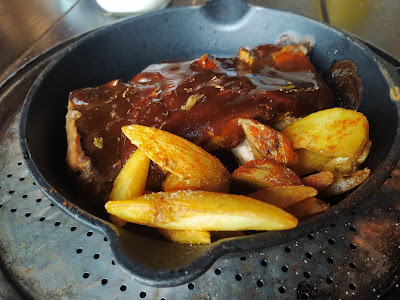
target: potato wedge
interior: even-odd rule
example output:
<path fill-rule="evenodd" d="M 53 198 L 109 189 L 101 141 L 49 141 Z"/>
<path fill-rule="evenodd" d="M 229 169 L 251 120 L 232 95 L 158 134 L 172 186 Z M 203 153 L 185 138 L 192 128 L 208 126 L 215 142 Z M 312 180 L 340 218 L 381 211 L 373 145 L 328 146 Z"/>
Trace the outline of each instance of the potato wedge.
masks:
<path fill-rule="evenodd" d="M 114 181 L 113 188 L 109 196 L 109 200 L 122 200 L 134 198 L 141 196 L 144 192 L 145 187 L 147 179 L 150 162 L 150 159 L 138 148 L 131 156 L 127 161 L 119 173 Z M 126 221 L 118 218 L 110 214 L 110 219 L 112 223 L 119 227 L 123 227 L 126 223 Z"/>
<path fill-rule="evenodd" d="M 365 145 L 364 149 L 362 153 L 357 159 L 357 164 L 359 165 L 363 163 L 366 159 L 367 158 L 370 151 L 371 145 L 372 147 L 372 142 L 369 140 L 368 140 Z"/>
<path fill-rule="evenodd" d="M 364 170 L 359 170 L 355 172 L 349 176 L 340 176 L 336 178 L 335 179 L 333 183 L 329 185 L 326 189 L 324 189 L 321 195 L 325 196 L 323 197 L 338 195 L 348 191 L 354 188 L 359 185 L 363 182 L 369 177 L 370 173 L 370 169 L 366 168 L 362 169 Z"/>
<path fill-rule="evenodd" d="M 162 185 L 162 190 L 165 192 L 183 190 L 204 190 L 199 187 L 198 181 L 195 177 L 195 179 L 191 179 L 183 180 L 179 177 L 177 175 L 170 173 L 164 181 Z M 219 188 L 214 188 L 214 186 L 208 186 L 208 191 L 212 191 L 219 192 Z"/>
<path fill-rule="evenodd" d="M 304 185 L 315 188 L 318 191 L 322 191 L 334 181 L 334 175 L 332 172 L 328 171 L 323 171 L 318 173 L 310 175 L 301 179 Z"/>
<path fill-rule="evenodd" d="M 258 191 L 247 196 L 270 204 L 278 207 L 284 209 L 294 204 L 307 198 L 312 197 L 317 195 L 317 190 L 312 187 L 297 185 L 299 186 L 279 186 L 273 187 Z"/>
<path fill-rule="evenodd" d="M 314 197 L 310 197 L 294 204 L 285 209 L 288 212 L 292 214 L 298 218 L 299 220 L 303 220 L 321 213 L 330 209 L 330 205 Z"/>
<path fill-rule="evenodd" d="M 173 242 L 187 244 L 210 244 L 211 242 L 211 237 L 210 232 L 206 231 L 181 230 L 170 230 L 159 228 L 159 232 L 167 239 Z"/>
<path fill-rule="evenodd" d="M 294 228 L 297 224 L 297 219 L 290 214 L 274 206 L 245 196 L 224 194 L 204 191 L 178 191 L 174 192 L 163 192 L 144 195 L 135 199 L 128 200 L 108 201 L 105 206 L 107 212 L 130 222 L 158 228 L 173 230 L 218 231 L 257 230 L 280 230 Z"/>
<path fill-rule="evenodd" d="M 143 150 L 146 155 L 163 169 L 168 171 L 177 176 L 182 180 L 190 180 L 193 189 L 218 191 L 225 192 L 229 191 L 230 174 L 219 160 L 201 148 L 183 138 L 165 131 L 150 127 L 138 125 L 130 125 L 122 128 L 123 133 L 129 138 L 131 142 Z"/>
<path fill-rule="evenodd" d="M 369 128 L 368 121 L 363 114 L 355 111 L 341 108 L 332 108 L 313 113 L 293 123 L 285 128 L 281 131 L 292 143 L 295 149 L 303 148 L 329 156 L 340 157 L 351 157 L 358 156 L 362 153 L 369 136 Z"/>
<path fill-rule="evenodd" d="M 260 189 L 264 189 L 270 187 L 286 185 L 302 185 L 300 178 L 292 171 L 284 165 L 280 163 L 268 158 L 258 159 L 249 162 L 243 165 L 238 168 L 232 173 L 232 177 L 235 181 Z"/>
<path fill-rule="evenodd" d="M 368 155 L 371 145 L 371 141 L 369 140 L 365 143 L 365 147 L 359 157 L 356 155 L 352 157 L 337 157 L 327 156 L 323 154 L 314 152 L 306 149 L 296 149 L 295 151 L 298 156 L 298 164 L 292 169 L 297 173 L 295 174 L 304 175 L 309 174 L 314 172 L 325 171 L 329 171 L 335 174 L 344 174 L 342 175 L 350 174 L 357 170 L 359 165 L 364 162 Z"/>
<path fill-rule="evenodd" d="M 206 244 L 210 243 L 210 233 L 206 231 L 180 231 L 170 232 L 166 229 L 160 229 L 160 231 L 164 237 L 174 242 L 182 243 L 197 244 Z M 164 192 L 170 191 L 187 190 L 197 190 L 197 181 L 192 182 L 191 178 L 187 180 L 182 180 L 176 175 L 171 173 L 164 181 L 162 187 Z"/>
<path fill-rule="evenodd" d="M 114 181 L 113 188 L 109 196 L 109 200 L 123 200 L 135 198 L 142 195 L 144 192 L 148 174 L 150 164 L 150 160 L 139 147 L 131 156 L 127 161 L 119 173 Z"/>
<path fill-rule="evenodd" d="M 333 158 L 328 161 L 321 166 L 321 170 L 326 170 L 330 171 L 335 174 L 350 174 L 358 169 L 357 158 L 357 156 L 353 157 L 339 157 Z"/>
<path fill-rule="evenodd" d="M 328 156 L 302 148 L 303 149 L 296 149 L 295 151 L 298 156 L 298 160 L 296 165 L 293 169 L 297 175 L 305 175 L 320 171 L 323 169 L 323 165 L 334 157 Z"/>
<path fill-rule="evenodd" d="M 239 123 L 242 127 L 246 137 L 253 151 L 254 156 L 257 160 L 266 157 L 282 163 L 290 167 L 295 165 L 297 161 L 297 156 L 291 143 L 285 136 L 276 130 L 257 121 L 250 119 L 239 119 Z"/>

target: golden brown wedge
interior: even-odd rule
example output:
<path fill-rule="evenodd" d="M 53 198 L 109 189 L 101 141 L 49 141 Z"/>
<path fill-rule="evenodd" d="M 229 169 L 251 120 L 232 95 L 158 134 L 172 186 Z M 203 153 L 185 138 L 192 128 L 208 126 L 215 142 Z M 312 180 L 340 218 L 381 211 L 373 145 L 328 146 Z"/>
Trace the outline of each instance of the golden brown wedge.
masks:
<path fill-rule="evenodd" d="M 297 156 L 291 143 L 285 136 L 276 130 L 255 120 L 249 119 L 239 119 L 239 123 L 242 127 L 246 137 L 253 151 L 254 156 L 257 160 L 266 157 L 282 163 L 290 167 L 295 165 L 297 161 Z"/>
<path fill-rule="evenodd" d="M 358 167 L 357 160 L 357 156 L 353 156 L 355 157 L 335 157 L 331 159 L 325 163 L 321 166 L 320 170 L 326 170 L 330 171 L 335 174 L 350 174 L 355 171 L 356 171 Z"/>
<path fill-rule="evenodd" d="M 194 180 L 191 179 L 183 180 L 178 176 L 174 174 L 170 173 L 164 181 L 162 185 L 162 190 L 166 192 L 170 191 L 187 190 L 198 190 L 202 188 L 199 188 L 198 182 L 196 179 Z M 206 190 L 211 191 L 215 191 L 215 190 L 212 185 Z M 219 192 L 218 188 L 215 192 Z"/>
<path fill-rule="evenodd" d="M 163 169 L 168 171 L 177 176 L 180 180 L 189 181 L 193 189 L 226 192 L 229 190 L 230 174 L 219 160 L 201 148 L 190 142 L 176 135 L 155 128 L 138 125 L 130 125 L 122 128 L 123 133 L 129 138 L 131 142 L 143 150 L 146 155 Z"/>
<path fill-rule="evenodd" d="M 343 175 L 350 174 L 357 170 L 359 165 L 364 162 L 368 155 L 371 146 L 371 142 L 369 139 L 365 144 L 363 151 L 359 153 L 352 157 L 339 157 L 327 156 L 323 154 L 315 152 L 305 149 L 296 149 L 295 151 L 299 157 L 297 164 L 293 169 L 296 173 L 300 175 L 304 175 L 320 171 L 329 171 L 335 174 L 341 174 Z"/>
<path fill-rule="evenodd" d="M 307 198 L 312 197 L 317 195 L 317 190 L 312 187 L 306 186 L 277 186 L 255 192 L 247 196 L 276 206 L 280 208 L 284 209 L 294 204 Z"/>
<path fill-rule="evenodd" d="M 244 196 L 210 192 L 204 191 L 178 191 L 174 192 L 163 192 L 144 195 L 135 199 L 107 202 L 105 206 L 107 212 L 125 220 L 129 222 L 160 228 L 175 230 L 216 231 L 259 230 L 281 230 L 294 228 L 297 224 L 297 219 L 290 214 L 272 205 Z"/>
<path fill-rule="evenodd" d="M 357 164 L 359 165 L 363 163 L 365 161 L 369 154 L 371 146 L 372 146 L 372 142 L 369 140 L 368 140 L 365 145 L 364 149 L 362 153 L 357 159 Z"/>
<path fill-rule="evenodd" d="M 293 170 L 299 175 L 305 175 L 320 171 L 323 169 L 324 164 L 334 157 L 328 156 L 302 148 L 303 149 L 296 149 L 295 151 L 298 156 L 298 160 L 296 166 Z"/>
<path fill-rule="evenodd" d="M 288 212 L 292 214 L 298 218 L 299 220 L 303 220 L 316 215 L 320 213 L 324 212 L 330 209 L 330 205 L 314 197 L 310 197 L 294 204 L 285 209 Z"/>
<path fill-rule="evenodd" d="M 333 108 L 313 113 L 297 121 L 286 127 L 281 131 L 292 143 L 295 149 L 303 148 L 329 156 L 340 157 L 349 157 L 360 156 L 368 139 L 369 133 L 369 128 L 368 121 L 363 114 L 355 111 L 341 108 Z"/>
<path fill-rule="evenodd" d="M 322 194 L 324 197 L 338 195 L 350 190 L 361 184 L 363 182 L 369 177 L 370 173 L 370 169 L 366 168 L 362 169 L 364 170 L 359 170 L 353 173 L 349 176 L 339 176 L 335 179 L 333 183 L 329 185 L 326 189 L 323 190 Z"/>
<path fill-rule="evenodd" d="M 310 175 L 301 179 L 304 185 L 315 188 L 317 191 L 321 191 L 327 188 L 334 180 L 334 175 L 332 172 L 328 171 L 323 171 L 318 173 Z"/>
<path fill-rule="evenodd" d="M 147 179 L 150 162 L 150 159 L 138 148 L 131 156 L 127 161 L 119 173 L 114 181 L 113 188 L 109 196 L 109 200 L 122 200 L 135 198 L 143 194 L 145 187 Z M 112 215 L 110 215 L 111 222 L 119 227 L 123 227 L 127 222 L 118 218 Z"/>
<path fill-rule="evenodd" d="M 206 231 L 181 230 L 170 230 L 159 228 L 159 232 L 167 239 L 173 242 L 187 244 L 210 244 L 211 242 L 211 237 L 210 232 Z"/>
<path fill-rule="evenodd" d="M 148 174 L 150 164 L 150 160 L 139 147 L 131 156 L 127 161 L 123 167 L 114 181 L 113 188 L 109 196 L 109 200 L 123 200 L 135 198 L 142 195 L 144 192 Z"/>
<path fill-rule="evenodd" d="M 232 177 L 235 181 L 260 189 L 264 189 L 270 187 L 286 185 L 302 185 L 300 178 L 292 171 L 284 165 L 271 159 L 266 158 L 262 159 L 257 159 L 244 164 L 238 168 L 232 173 Z"/>

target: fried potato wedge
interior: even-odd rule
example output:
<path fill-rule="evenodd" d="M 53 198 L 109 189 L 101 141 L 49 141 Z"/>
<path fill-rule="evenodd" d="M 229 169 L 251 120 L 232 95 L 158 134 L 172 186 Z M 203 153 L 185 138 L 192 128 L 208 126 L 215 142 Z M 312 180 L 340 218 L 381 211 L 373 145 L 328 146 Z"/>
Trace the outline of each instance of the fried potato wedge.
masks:
<path fill-rule="evenodd" d="M 248 195 L 250 197 L 270 204 L 278 207 L 284 209 L 298 202 L 310 197 L 316 196 L 318 192 L 315 188 L 307 186 L 279 186 L 273 187 L 258 191 Z"/>
<path fill-rule="evenodd" d="M 328 162 L 324 163 L 321 169 L 330 171 L 336 174 L 341 174 L 343 175 L 350 174 L 358 170 L 359 165 L 364 162 L 368 155 L 372 144 L 370 140 L 367 141 L 362 152 L 359 156 L 357 155 L 350 157 L 338 157 L 330 159 Z"/>
<path fill-rule="evenodd" d="M 198 179 L 192 179 L 190 178 L 186 180 L 182 180 L 181 178 L 176 175 L 171 173 L 167 177 L 164 181 L 162 185 L 162 190 L 165 192 L 171 191 L 186 190 L 206 190 L 199 187 Z M 208 186 L 207 190 L 209 191 L 216 192 L 220 192 L 220 189 L 219 185 L 210 185 L 212 186 Z"/>
<path fill-rule="evenodd" d="M 139 147 L 131 156 L 126 162 L 114 181 L 113 188 L 109 196 L 109 200 L 123 200 L 135 198 L 142 195 L 144 192 L 148 174 L 150 164 L 150 160 Z"/>
<path fill-rule="evenodd" d="M 357 159 L 357 164 L 359 165 L 363 163 L 365 161 L 369 154 L 371 146 L 372 146 L 372 142 L 369 140 L 368 140 L 365 145 L 364 149 L 362 153 Z"/>
<path fill-rule="evenodd" d="M 335 174 L 349 174 L 357 170 L 358 166 L 357 161 L 357 157 L 337 157 L 331 159 L 325 163 L 321 166 L 321 170 L 328 170 Z"/>
<path fill-rule="evenodd" d="M 149 170 L 150 160 L 140 149 L 137 149 L 131 156 L 127 161 L 119 173 L 114 181 L 113 188 L 109 196 L 109 200 L 122 200 L 134 198 L 141 196 L 144 192 L 145 187 Z M 126 223 L 126 221 L 120 219 L 110 214 L 110 219 L 112 223 L 122 228 Z"/>
<path fill-rule="evenodd" d="M 276 130 L 255 120 L 249 119 L 239 119 L 239 123 L 242 127 L 246 137 L 253 151 L 254 156 L 257 160 L 266 157 L 282 163 L 290 167 L 295 165 L 297 161 L 297 156 L 289 139 Z"/>
<path fill-rule="evenodd" d="M 130 125 L 122 128 L 123 133 L 129 138 L 131 142 L 141 149 L 148 157 L 162 168 L 177 176 L 184 181 L 189 179 L 193 189 L 210 191 L 227 192 L 229 188 L 230 178 L 230 174 L 222 163 L 216 158 L 201 148 L 183 138 L 165 131 L 150 127 L 138 125 Z"/>
<path fill-rule="evenodd" d="M 271 159 L 267 158 L 257 159 L 249 162 L 243 165 L 238 168 L 232 173 L 232 177 L 235 181 L 260 189 L 264 189 L 270 187 L 286 185 L 302 185 L 300 178 L 292 171 L 284 165 Z"/>
<path fill-rule="evenodd" d="M 361 113 L 351 110 L 340 108 L 332 108 L 313 113 L 297 121 L 286 127 L 281 131 L 292 143 L 295 149 L 303 148 L 329 156 L 340 157 L 351 157 L 358 156 L 362 153 L 369 136 L 369 126 L 367 118 Z"/>
<path fill-rule="evenodd" d="M 353 173 L 349 176 L 339 176 L 335 179 L 333 183 L 329 185 L 326 189 L 323 190 L 322 194 L 324 197 L 338 195 L 348 191 L 354 188 L 359 185 L 366 180 L 369 176 L 371 171 L 367 168 L 362 169 L 364 170 L 359 170 Z"/>
<path fill-rule="evenodd" d="M 299 175 L 305 175 L 320 171 L 322 171 L 324 164 L 329 161 L 333 157 L 328 156 L 302 148 L 303 149 L 296 149 L 295 151 L 298 157 L 297 165 L 292 169 Z"/>
<path fill-rule="evenodd" d="M 299 220 L 303 220 L 316 215 L 320 213 L 324 212 L 330 209 L 330 205 L 314 197 L 310 197 L 294 204 L 285 209 L 288 212 L 292 214 L 298 218 Z"/>
<path fill-rule="evenodd" d="M 368 155 L 370 150 L 371 145 L 371 141 L 369 140 L 365 143 L 365 147 L 359 157 L 356 155 L 352 157 L 337 157 L 327 156 L 323 154 L 315 152 L 305 149 L 296 149 L 295 151 L 298 156 L 298 163 L 293 169 L 297 174 L 301 175 L 305 175 L 316 172 L 323 171 L 329 171 L 335 174 L 340 174 L 344 175 L 353 173 L 357 170 L 359 165 L 364 162 Z"/>
<path fill-rule="evenodd" d="M 304 185 L 315 188 L 318 191 L 322 191 L 334 181 L 334 175 L 332 172 L 328 171 L 323 171 L 318 173 L 310 175 L 301 179 Z"/>
<path fill-rule="evenodd" d="M 210 232 L 206 231 L 181 230 L 170 230 L 159 228 L 159 232 L 167 239 L 173 242 L 185 244 L 210 244 L 211 242 L 211 236 Z"/>
<path fill-rule="evenodd" d="M 297 224 L 297 219 L 290 214 L 272 205 L 244 196 L 210 192 L 204 191 L 188 191 L 166 192 L 162 192 L 144 195 L 135 199 L 128 200 L 110 201 L 105 204 L 107 212 L 130 222 L 145 225 L 152 227 L 176 230 L 215 231 L 268 230 L 281 230 L 294 228 Z"/>

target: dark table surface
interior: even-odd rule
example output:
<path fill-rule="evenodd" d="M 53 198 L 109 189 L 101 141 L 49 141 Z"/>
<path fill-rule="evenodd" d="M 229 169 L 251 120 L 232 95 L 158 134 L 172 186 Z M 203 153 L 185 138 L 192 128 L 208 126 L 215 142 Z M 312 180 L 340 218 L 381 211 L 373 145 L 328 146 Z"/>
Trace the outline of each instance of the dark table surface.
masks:
<path fill-rule="evenodd" d="M 0 87 L 18 70 L 43 53 L 73 38 L 78 37 L 88 31 L 117 22 L 129 16 L 114 15 L 101 9 L 94 0 L 0 0 Z M 323 21 L 352 34 L 376 46 L 400 60 L 400 17 L 400 0 L 394 0 L 296 0 L 267 0 L 265 1 L 249 1 L 250 3 L 294 12 L 318 20 Z M 196 5 L 204 4 L 206 0 L 172 0 L 169 6 Z M 395 288 L 386 299 L 399 299 L 399 289 Z"/>

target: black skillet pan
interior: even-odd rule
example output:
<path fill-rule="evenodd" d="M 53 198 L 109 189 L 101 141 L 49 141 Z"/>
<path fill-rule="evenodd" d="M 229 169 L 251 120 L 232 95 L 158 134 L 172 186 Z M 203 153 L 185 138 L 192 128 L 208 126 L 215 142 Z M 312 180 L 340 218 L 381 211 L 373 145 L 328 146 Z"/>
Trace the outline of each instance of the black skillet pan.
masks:
<path fill-rule="evenodd" d="M 335 215 L 347 213 L 354 205 L 359 205 L 386 180 L 399 158 L 399 91 L 400 79 L 397 69 L 372 53 L 365 45 L 341 32 L 324 24 L 290 13 L 264 8 L 251 6 L 241 1 L 214 0 L 201 7 L 184 7 L 164 10 L 130 19 L 92 33 L 72 45 L 42 73 L 32 87 L 23 106 L 20 127 L 21 148 L 32 177 L 50 199 L 67 213 L 106 235 L 118 261 L 133 276 L 142 283 L 153 286 L 170 286 L 182 284 L 195 279 L 207 270 L 218 257 L 229 252 L 253 251 L 287 242 L 306 235 L 335 220 Z M 77 88 L 99 85 L 117 78 L 128 80 L 150 64 L 170 60 L 175 61 L 195 58 L 207 53 L 218 57 L 235 56 L 238 49 L 244 46 L 254 47 L 266 43 L 276 43 L 278 37 L 288 32 L 300 36 L 311 36 L 316 42 L 309 58 L 320 73 L 325 71 L 336 61 L 349 58 L 358 66 L 358 74 L 364 85 L 363 97 L 359 110 L 366 115 L 370 123 L 370 138 L 373 144 L 369 157 L 364 165 L 372 170 L 372 175 L 367 181 L 327 212 L 300 223 L 297 228 L 289 231 L 265 232 L 243 237 L 222 240 L 209 245 L 195 246 L 174 244 L 117 228 L 109 223 L 77 206 L 71 183 L 65 173 L 64 161 L 66 152 L 65 117 L 69 92 Z"/>

